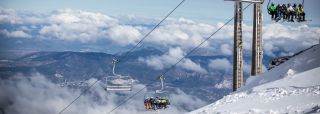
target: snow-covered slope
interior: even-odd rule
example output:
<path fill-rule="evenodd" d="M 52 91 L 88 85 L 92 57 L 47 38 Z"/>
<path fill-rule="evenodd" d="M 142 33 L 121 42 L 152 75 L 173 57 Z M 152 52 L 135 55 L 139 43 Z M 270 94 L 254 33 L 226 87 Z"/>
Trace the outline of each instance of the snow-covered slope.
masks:
<path fill-rule="evenodd" d="M 244 86 L 237 91 L 228 95 L 217 101 L 211 104 L 194 111 L 190 112 L 190 114 L 201 114 L 224 113 L 292 113 L 320 113 L 320 45 L 316 45 L 307 50 L 291 58 L 284 63 L 258 76 L 252 77 L 249 78 Z"/>

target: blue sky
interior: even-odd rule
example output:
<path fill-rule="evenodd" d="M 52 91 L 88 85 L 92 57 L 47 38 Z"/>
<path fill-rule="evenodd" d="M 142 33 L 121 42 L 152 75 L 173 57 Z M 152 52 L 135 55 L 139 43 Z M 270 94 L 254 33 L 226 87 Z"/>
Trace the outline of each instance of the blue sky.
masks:
<path fill-rule="evenodd" d="M 181 1 L 179 0 L 51 0 L 47 1 L 41 0 L 0 0 L 1 2 L 0 7 L 5 8 L 10 8 L 18 10 L 35 12 L 44 13 L 50 12 L 59 9 L 66 9 L 64 8 L 78 9 L 88 11 L 99 12 L 114 16 L 133 15 L 142 17 L 155 18 L 160 18 L 165 15 Z M 233 2 L 228 2 L 221 0 L 187 0 L 171 17 L 182 17 L 194 20 L 199 22 L 214 23 L 223 21 L 233 15 Z M 319 25 L 320 21 L 320 15 L 318 5 L 320 5 L 320 0 L 305 0 L 305 9 L 307 13 L 307 18 L 314 20 L 308 24 L 314 24 Z M 300 3 L 302 0 L 272 0 L 272 2 L 279 3 Z M 245 11 L 245 20 L 252 20 L 252 7 L 250 7 L 248 11 Z M 265 23 L 271 22 L 266 11 L 267 0 L 266 0 L 264 4 L 264 9 Z M 249 25 L 252 22 L 248 22 Z"/>

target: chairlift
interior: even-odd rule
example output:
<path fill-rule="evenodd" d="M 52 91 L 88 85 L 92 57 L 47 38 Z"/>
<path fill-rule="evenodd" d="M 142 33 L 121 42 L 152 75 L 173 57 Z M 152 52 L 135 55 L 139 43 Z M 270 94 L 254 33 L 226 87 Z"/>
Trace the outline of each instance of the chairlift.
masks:
<path fill-rule="evenodd" d="M 145 102 L 144 100 L 145 108 L 148 110 L 152 110 L 163 109 L 167 108 L 168 105 L 170 105 L 170 101 L 169 92 L 164 90 L 164 79 L 163 75 L 161 76 L 159 76 L 161 83 L 161 89 L 150 92 L 147 92 L 144 97 Z M 152 99 L 154 102 L 151 101 L 152 102 L 149 106 L 147 105 L 148 101 L 150 103 L 150 99 Z M 165 103 L 161 104 L 161 100 L 165 100 Z M 159 102 L 160 99 L 160 104 Z M 158 99 L 158 103 L 157 101 Z"/>
<path fill-rule="evenodd" d="M 311 21 L 313 20 L 302 19 L 302 17 L 305 17 L 305 13 L 302 13 L 302 15 L 300 15 L 295 11 L 297 11 L 296 9 L 292 15 L 292 11 L 291 14 L 283 14 L 283 12 L 282 11 L 278 12 L 276 12 L 278 11 L 274 12 L 274 15 L 275 17 L 271 19 L 275 21 L 275 22 L 279 22 L 281 20 L 284 22 L 294 22 L 294 20 L 296 20 L 295 22 L 300 22 L 298 23 Z M 267 8 L 268 14 L 272 15 L 272 14 L 269 10 L 270 6 L 270 2 L 273 0 L 269 0 L 267 6 Z M 301 3 L 297 3 L 297 4 L 302 5 L 303 10 L 304 8 L 304 0 L 302 0 L 302 2 Z M 286 6 L 284 7 L 287 7 L 287 3 L 285 3 Z M 298 8 L 298 5 L 296 5 L 296 8 Z M 285 11 L 287 10 L 286 8 Z M 275 7 L 277 7 L 276 5 Z M 290 17 L 287 17 L 288 16 Z"/>
<path fill-rule="evenodd" d="M 264 0 L 223 0 L 226 1 L 239 2 L 252 3 L 259 3 L 263 4 L 264 2 Z"/>
<path fill-rule="evenodd" d="M 116 65 L 119 61 L 115 59 L 113 59 L 113 76 L 108 76 L 104 78 L 104 80 L 106 83 L 106 85 L 105 90 L 108 91 L 131 91 L 133 86 L 133 81 L 132 77 L 128 76 L 123 76 L 119 74 L 117 74 L 115 73 L 115 69 Z"/>

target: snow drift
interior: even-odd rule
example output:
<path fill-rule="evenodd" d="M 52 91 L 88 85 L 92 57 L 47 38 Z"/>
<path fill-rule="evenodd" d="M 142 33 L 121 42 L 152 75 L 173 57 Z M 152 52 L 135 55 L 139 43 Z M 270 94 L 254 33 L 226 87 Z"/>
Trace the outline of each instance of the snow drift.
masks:
<path fill-rule="evenodd" d="M 316 45 L 291 58 L 287 61 L 264 73 L 258 76 L 252 77 L 249 78 L 244 86 L 237 91 L 230 94 L 215 102 L 211 104 L 194 111 L 193 111 L 188 114 L 201 114 L 224 113 L 320 113 L 320 49 L 320 45 Z"/>

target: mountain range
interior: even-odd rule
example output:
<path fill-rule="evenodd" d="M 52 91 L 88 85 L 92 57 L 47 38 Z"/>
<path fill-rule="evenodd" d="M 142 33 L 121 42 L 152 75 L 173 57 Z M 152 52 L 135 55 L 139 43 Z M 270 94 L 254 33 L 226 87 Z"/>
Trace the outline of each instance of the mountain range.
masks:
<path fill-rule="evenodd" d="M 74 82 L 79 82 L 93 78 L 101 79 L 107 76 L 112 76 L 112 58 L 119 58 L 124 53 L 111 54 L 96 52 L 80 52 L 64 51 L 62 52 L 30 52 L 26 53 L 16 52 L 1 52 L 0 71 L 1 78 L 7 78 L 14 75 L 22 74 L 25 76 L 29 76 L 33 73 L 40 73 L 56 83 L 61 83 L 61 77 L 65 81 L 74 84 Z M 200 65 L 210 73 L 205 74 L 186 70 L 176 67 L 167 73 L 165 81 L 166 88 L 173 93 L 175 89 L 179 89 L 188 94 L 198 97 L 203 100 L 212 102 L 221 98 L 232 91 L 231 87 L 232 77 L 232 70 L 225 71 L 223 70 L 219 70 L 211 71 L 213 70 L 207 67 L 211 59 L 227 58 L 230 62 L 232 57 L 228 57 L 220 55 L 214 56 L 206 56 L 192 55 L 187 58 Z M 138 82 L 135 83 L 147 84 L 155 80 L 164 70 L 157 70 L 138 60 L 137 58 L 158 55 L 165 53 L 155 48 L 144 48 L 132 52 L 126 59 L 118 64 L 116 70 L 120 75 L 129 75 Z M 266 66 L 272 58 L 267 56 L 264 56 L 263 62 Z M 245 61 L 249 61 L 251 60 L 250 56 L 246 55 L 244 57 Z M 150 86 L 159 87 L 159 83 L 155 83 Z M 249 77 L 249 73 L 245 71 L 245 78 Z"/>

